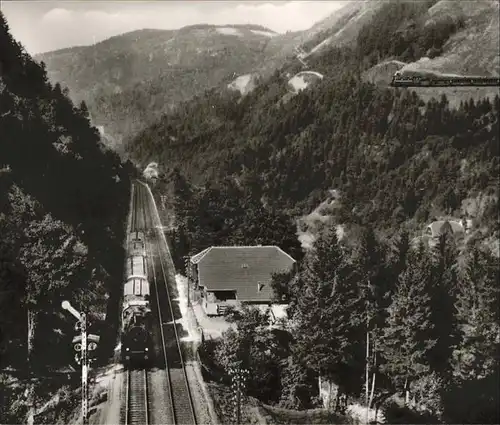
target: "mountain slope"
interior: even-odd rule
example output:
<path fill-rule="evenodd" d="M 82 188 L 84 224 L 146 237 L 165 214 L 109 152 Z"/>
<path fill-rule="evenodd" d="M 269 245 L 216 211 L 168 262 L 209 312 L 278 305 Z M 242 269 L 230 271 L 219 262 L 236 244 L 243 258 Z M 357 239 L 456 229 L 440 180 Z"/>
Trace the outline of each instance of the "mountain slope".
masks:
<path fill-rule="evenodd" d="M 486 0 L 457 2 L 441 1 L 433 2 L 432 7 L 407 10 L 394 4 L 388 4 L 376 14 L 371 24 L 362 30 L 358 44 L 362 43 L 362 50 L 366 52 L 370 51 L 370 63 L 375 65 L 364 73 L 365 80 L 384 86 L 388 85 L 395 71 L 410 72 L 434 72 L 448 74 L 498 76 L 500 71 L 499 10 L 499 2 Z M 424 100 L 428 100 L 433 96 L 447 95 L 452 106 L 458 107 L 461 102 L 472 98 L 476 100 L 486 97 L 493 98 L 500 92 L 496 87 L 440 87 L 438 88 L 413 88 Z"/>
<path fill-rule="evenodd" d="M 364 271 L 380 268 L 381 261 L 371 256 L 373 244 L 365 248 L 359 242 L 360 227 L 374 229 L 383 240 L 393 242 L 403 229 L 409 231 L 409 240 L 424 233 L 427 225 L 439 218 L 448 219 L 466 217 L 475 223 L 457 249 L 470 254 L 474 249 L 487 250 L 493 240 L 498 246 L 499 178 L 500 167 L 499 140 L 500 100 L 464 103 L 458 110 L 450 109 L 446 98 L 425 103 L 410 91 L 381 89 L 348 76 L 330 76 L 291 97 L 287 103 L 279 102 L 287 91 L 288 78 L 278 73 L 244 97 L 214 91 L 184 105 L 138 135 L 129 149 L 135 159 L 145 164 L 151 160 L 159 163 L 165 174 L 156 187 L 157 196 L 172 195 L 163 207 L 176 215 L 176 228 L 170 235 L 178 267 L 182 267 L 184 255 L 192 255 L 210 246 L 225 245 L 277 245 L 301 261 L 296 232 L 303 244 L 316 239 L 315 228 L 333 225 L 346 245 L 358 251 L 365 268 L 352 263 L 342 276 L 355 276 L 346 278 L 351 288 L 359 288 L 369 274 Z M 477 391 L 468 394 L 468 407 L 458 411 L 454 402 L 447 402 L 448 423 L 456 423 L 465 410 L 477 417 L 488 411 L 494 418 L 496 404 L 480 401 L 494 398 L 498 392 L 480 384 L 496 378 L 494 340 L 498 334 L 497 321 L 490 317 L 484 321 L 491 339 L 476 350 L 464 342 L 455 353 L 450 349 L 440 358 L 453 364 L 454 381 L 440 384 L 434 392 L 423 392 L 417 403 L 442 407 L 441 390 L 458 389 L 468 381 L 477 385 Z M 290 303 L 292 308 L 300 302 L 314 316 L 308 326 L 293 332 L 296 338 L 310 335 L 319 317 L 327 317 L 329 323 L 338 318 L 343 329 L 349 321 L 336 310 L 325 316 L 325 297 L 337 298 L 341 277 L 337 280 L 326 273 L 339 267 L 320 262 L 326 271 L 309 278 L 321 290 L 309 299 L 305 284 L 296 285 L 298 302 Z M 301 346 L 308 353 L 331 359 L 331 350 L 324 350 L 324 338 L 314 338 Z M 411 392 L 416 394 L 436 377 L 425 370 L 413 382 Z M 336 189 L 334 202 L 322 205 L 322 214 L 315 208 L 329 193 L 329 189 Z M 322 245 L 325 258 L 337 259 L 331 240 Z M 377 372 L 376 391 L 384 391 L 383 375 Z M 397 284 L 397 278 L 379 274 L 381 281 Z M 439 304 L 445 297 L 438 293 L 433 311 L 440 312 Z M 392 370 L 387 373 L 392 380 L 398 378 L 405 374 Z M 302 215 L 309 216 L 294 229 L 294 219 Z M 474 212 L 468 205 L 480 203 L 487 199 L 483 206 Z M 275 378 L 283 389 L 290 383 L 283 378 Z M 365 326 L 353 341 L 363 341 Z M 498 281 L 492 278 L 487 285 L 495 290 Z M 317 215 L 318 224 L 311 227 L 312 215 Z M 362 384 L 350 391 L 357 397 Z M 287 279 L 283 283 L 288 290 L 294 284 Z M 497 423 L 483 418 L 474 423 Z M 308 261 L 303 265 L 309 273 L 312 262 Z M 317 249 L 304 255 L 316 257 Z M 463 357 L 455 363 L 452 353 Z M 364 377 L 364 368 L 360 367 L 358 377 Z M 351 355 L 350 348 L 342 348 L 342 352 Z M 462 289 L 476 286 L 460 283 Z M 353 373 L 343 374 L 352 382 Z M 444 323 L 441 314 L 434 322 Z M 322 301 L 317 307 L 310 299 Z M 391 394 L 395 391 L 388 385 L 387 391 Z"/>
<path fill-rule="evenodd" d="M 236 76 L 254 68 L 264 60 L 266 44 L 273 38 L 274 33 L 266 28 L 252 25 L 234 26 L 195 25 L 173 31 L 157 30 L 141 30 L 114 37 L 92 46 L 69 49 L 38 55 L 37 59 L 46 63 L 49 76 L 53 81 L 59 81 L 69 87 L 71 96 L 75 101 L 85 100 L 89 107 L 94 123 L 101 126 L 120 143 L 121 138 L 152 122 L 174 105 L 221 83 L 228 83 Z"/>
<path fill-rule="evenodd" d="M 458 167 L 458 159 L 477 154 L 463 151 L 460 141 L 466 133 L 465 115 L 482 113 L 498 103 L 497 89 L 475 93 L 477 99 L 471 103 L 469 92 L 457 95 L 456 89 L 443 99 L 435 91 L 420 99 L 408 90 L 393 90 L 383 86 L 379 88 L 363 83 L 375 63 L 383 74 L 391 75 L 407 63 L 418 61 L 427 52 L 422 47 L 442 48 L 445 55 L 449 45 L 462 49 L 473 49 L 474 40 L 462 36 L 467 30 L 473 35 L 486 22 L 494 22 L 495 11 L 490 2 L 485 2 L 480 13 L 464 8 L 452 11 L 464 22 L 464 26 L 449 23 L 450 6 L 441 1 L 415 2 L 375 2 L 354 2 L 341 10 L 340 16 L 318 26 L 323 30 L 330 25 L 334 33 L 350 28 L 350 42 L 335 46 L 333 42 L 307 56 L 309 74 L 322 76 L 311 87 L 294 94 L 306 85 L 300 77 L 305 73 L 300 62 L 292 58 L 284 67 L 242 98 L 235 93 L 212 91 L 170 113 L 131 140 L 127 148 L 135 159 L 144 163 L 151 161 L 182 169 L 197 185 L 233 173 L 240 182 L 248 178 L 259 182 L 256 196 L 265 205 L 304 213 L 303 207 L 311 208 L 321 201 L 317 193 L 342 185 L 349 193 L 349 215 L 354 214 L 360 222 L 381 220 L 379 226 L 391 229 L 403 217 L 393 211 L 408 208 L 406 219 L 421 226 L 433 215 L 461 214 L 459 204 L 450 210 L 450 205 L 444 206 L 438 192 L 442 190 L 447 193 L 455 189 L 449 187 L 430 191 L 424 200 L 419 194 L 403 195 L 406 189 L 400 188 L 401 194 L 379 204 L 375 198 L 381 193 L 379 188 L 369 193 L 355 189 L 367 184 L 354 175 L 364 169 L 386 169 L 384 178 L 379 171 L 373 174 L 390 181 L 393 172 L 405 174 L 401 181 L 411 181 L 418 186 L 416 179 L 426 166 L 434 170 L 435 164 L 422 162 L 420 149 L 433 143 L 427 137 L 443 137 L 443 144 L 453 149 L 453 159 L 444 159 L 451 151 L 445 154 L 442 160 Z M 492 150 L 492 160 L 497 160 L 497 152 L 492 148 L 497 140 L 491 131 L 499 124 L 489 114 L 484 126 L 470 131 L 490 139 L 483 148 Z M 471 189 L 467 196 L 476 197 L 474 190 L 481 192 L 492 190 L 493 175 L 489 173 L 481 188 L 471 181 L 465 185 Z M 411 140 L 412 155 L 399 158 L 407 148 L 401 139 Z M 445 122 L 425 130 L 425 125 L 436 120 L 438 116 L 446 116 Z M 408 207 L 413 196 L 423 202 L 423 206 Z M 408 177 L 403 170 L 411 164 L 418 171 Z M 378 164 L 367 165 L 360 156 L 362 152 Z M 323 43 L 325 35 L 318 31 L 313 43 Z M 444 128 L 451 122 L 457 123 L 456 134 Z M 483 171 L 490 166 L 480 161 L 473 167 Z M 352 141 L 342 141 L 344 133 L 353 134 Z M 486 48 L 483 53 L 487 62 L 492 49 Z M 367 122 L 365 130 L 353 128 L 362 125 L 363 119 Z M 289 83 L 297 84 L 300 79 L 301 85 L 292 90 Z M 482 51 L 476 48 L 476 58 L 480 60 Z M 339 125 L 327 124 L 329 120 L 340 121 Z M 366 118 L 357 116 L 366 108 Z M 453 36 L 461 40 L 460 45 L 453 42 Z M 344 97 L 352 99 L 342 107 Z M 361 82 L 356 77 L 366 71 Z M 499 29 L 490 24 L 492 33 Z M 385 190 L 392 193 L 388 185 Z"/>
<path fill-rule="evenodd" d="M 385 60 L 398 60 L 402 67 L 469 74 L 498 74 L 498 1 L 488 0 L 455 2 L 430 0 L 420 2 L 375 0 L 371 1 L 356 0 L 351 2 L 305 31 L 278 34 L 258 26 L 232 26 L 196 25 L 173 31 L 143 30 L 116 36 L 92 46 L 61 50 L 37 56 L 46 63 L 49 75 L 52 81 L 58 80 L 69 87 L 72 98 L 78 101 L 86 99 L 94 123 L 103 129 L 112 145 L 120 149 L 124 138 L 130 138 L 140 129 L 150 124 L 181 101 L 187 100 L 209 88 L 233 86 L 237 90 L 247 92 L 255 87 L 255 77 L 269 78 L 275 70 L 285 66 L 294 74 L 304 69 L 300 61 L 311 64 L 328 62 L 329 50 L 343 46 L 354 48 L 353 54 L 365 57 L 364 70 L 379 64 L 363 76 L 370 81 L 386 84 L 390 81 L 395 66 L 384 66 Z M 463 99 L 463 88 L 455 92 L 445 88 L 442 92 L 447 93 L 453 106 L 454 98 Z M 465 90 L 465 95 L 476 97 L 492 94 L 491 90 Z M 406 46 L 404 51 L 396 50 L 402 46 Z M 427 100 L 425 89 L 420 89 Z M 322 69 L 310 69 L 322 73 Z"/>

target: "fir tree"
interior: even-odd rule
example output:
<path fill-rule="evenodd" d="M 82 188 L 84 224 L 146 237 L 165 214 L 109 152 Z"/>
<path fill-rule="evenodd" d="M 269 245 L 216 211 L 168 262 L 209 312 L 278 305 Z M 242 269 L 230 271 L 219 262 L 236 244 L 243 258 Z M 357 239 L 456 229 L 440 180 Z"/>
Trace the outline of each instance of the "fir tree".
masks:
<path fill-rule="evenodd" d="M 405 400 L 408 401 L 411 382 L 429 372 L 430 368 L 427 362 L 427 358 L 430 349 L 434 346 L 436 341 L 432 339 L 432 332 L 433 328 L 431 295 L 433 290 L 432 286 L 431 261 L 422 243 L 416 250 L 409 252 L 404 269 L 401 270 L 394 295 L 391 304 L 388 309 L 387 327 L 384 329 L 381 348 L 385 359 L 384 370 L 391 378 L 397 390 L 405 393 Z"/>
<path fill-rule="evenodd" d="M 498 307 L 500 301 L 499 268 L 498 261 L 491 254 L 474 247 L 467 257 L 464 269 L 460 277 L 460 288 L 457 301 L 458 317 L 463 333 L 463 340 L 459 351 L 458 368 L 462 376 L 473 378 L 484 376 L 493 368 L 494 363 L 498 361 L 497 357 L 500 341 L 500 315 Z"/>
<path fill-rule="evenodd" d="M 82 100 L 80 104 L 79 110 L 81 115 L 85 118 L 88 119 L 90 119 L 90 115 L 86 102 Z"/>
<path fill-rule="evenodd" d="M 307 365 L 319 375 L 338 384 L 343 392 L 355 394 L 360 390 L 363 367 L 364 318 L 360 317 L 365 307 L 359 301 L 359 297 L 352 271 L 347 263 L 344 251 L 338 241 L 335 228 L 329 225 L 316 241 L 313 250 L 306 255 L 304 269 L 300 275 L 302 296 L 298 297 L 296 319 L 298 323 L 296 345 L 302 364 Z"/>
<path fill-rule="evenodd" d="M 433 252 L 432 278 L 433 284 L 432 301 L 432 321 L 434 326 L 431 338 L 437 341 L 429 353 L 428 358 L 431 370 L 446 381 L 450 379 L 452 371 L 451 361 L 453 352 L 460 340 L 460 335 L 456 315 L 456 303 L 458 287 L 457 274 L 457 248 L 452 234 L 443 228 Z"/>
<path fill-rule="evenodd" d="M 370 226 L 362 230 L 359 247 L 354 256 L 354 262 L 357 272 L 362 294 L 362 298 L 365 305 L 365 326 L 366 332 L 365 345 L 366 353 L 365 392 L 368 399 L 368 404 L 371 404 L 376 386 L 376 375 L 381 363 L 379 345 L 386 318 L 385 310 L 389 304 L 390 296 L 393 291 L 392 284 L 387 268 L 385 251 L 383 246 L 376 238 L 374 231 Z M 372 390 L 370 392 L 370 381 Z"/>

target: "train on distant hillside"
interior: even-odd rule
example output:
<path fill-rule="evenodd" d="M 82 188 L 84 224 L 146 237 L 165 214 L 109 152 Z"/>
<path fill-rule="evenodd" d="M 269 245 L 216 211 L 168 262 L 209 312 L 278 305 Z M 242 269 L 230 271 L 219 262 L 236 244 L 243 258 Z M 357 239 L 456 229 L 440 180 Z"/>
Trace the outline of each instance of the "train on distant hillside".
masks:
<path fill-rule="evenodd" d="M 413 72 L 405 72 L 397 71 L 393 76 L 391 83 L 391 86 L 396 87 L 436 87 L 459 86 L 500 86 L 500 77 L 463 76 L 449 75 L 443 74 L 441 75 L 426 73 L 421 74 Z"/>
<path fill-rule="evenodd" d="M 130 233 L 129 244 L 129 256 L 127 260 L 126 281 L 124 285 L 124 294 L 122 314 L 121 352 L 122 362 L 125 367 L 146 366 L 150 365 L 154 355 L 151 333 L 152 323 L 152 314 L 150 306 L 150 285 L 148 278 L 144 234 L 138 231 Z"/>

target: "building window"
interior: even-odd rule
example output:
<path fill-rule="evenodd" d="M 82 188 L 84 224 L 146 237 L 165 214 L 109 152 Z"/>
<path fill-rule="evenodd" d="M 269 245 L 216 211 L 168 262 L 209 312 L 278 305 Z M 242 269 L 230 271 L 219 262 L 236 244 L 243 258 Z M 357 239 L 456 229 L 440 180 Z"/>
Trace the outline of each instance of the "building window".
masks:
<path fill-rule="evenodd" d="M 245 269 L 248 268 L 248 264 L 245 263 L 240 266 Z"/>
<path fill-rule="evenodd" d="M 264 285 L 264 283 L 262 282 L 258 282 L 258 292 L 259 292 L 263 289 Z"/>

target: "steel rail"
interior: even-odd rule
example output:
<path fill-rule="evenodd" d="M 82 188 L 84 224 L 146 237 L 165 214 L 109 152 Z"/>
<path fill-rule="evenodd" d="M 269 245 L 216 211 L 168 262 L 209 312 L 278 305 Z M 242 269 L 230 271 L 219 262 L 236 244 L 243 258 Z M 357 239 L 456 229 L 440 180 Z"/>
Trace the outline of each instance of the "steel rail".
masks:
<path fill-rule="evenodd" d="M 168 370 L 168 361 L 166 351 L 166 341 L 163 328 L 163 321 L 161 312 L 161 308 L 159 300 L 158 288 L 156 276 L 156 271 L 155 262 L 153 258 L 153 253 L 150 244 L 145 241 L 145 247 L 146 253 L 151 260 L 153 282 L 155 287 L 156 299 L 160 332 L 161 343 L 163 355 L 165 363 L 166 370 L 167 386 L 169 389 L 168 393 L 168 397 L 170 404 L 170 414 L 173 421 L 175 421 L 175 416 L 173 394 L 173 389 L 170 377 Z"/>
<path fill-rule="evenodd" d="M 125 425 L 149 425 L 148 399 L 148 387 L 147 372 L 144 368 L 140 370 L 128 370 L 127 377 Z"/>
<path fill-rule="evenodd" d="M 172 377 L 172 371 L 168 365 L 168 356 L 164 337 L 162 313 L 159 297 L 159 292 L 156 277 L 156 273 L 154 269 L 154 274 L 155 290 L 156 294 L 162 339 L 162 343 L 170 391 L 170 399 L 172 403 L 173 417 L 176 423 L 180 425 L 197 424 L 193 400 L 182 353 L 182 349 L 179 336 L 176 327 L 177 323 L 175 319 L 170 293 L 168 286 L 168 281 L 160 248 L 158 244 L 157 250 L 166 292 L 175 338 L 176 347 L 180 362 L 182 371 L 182 386 L 174 385 Z M 155 229 L 151 206 L 150 205 L 151 200 L 146 187 L 143 187 L 144 197 L 145 211 L 149 209 L 149 214 L 150 222 L 154 230 L 157 230 L 156 235 L 158 243 L 162 241 L 158 236 L 159 229 Z M 176 384 L 181 384 L 178 380 Z M 188 406 L 184 403 L 187 401 Z"/>

